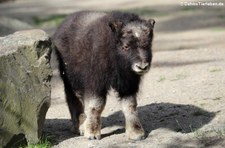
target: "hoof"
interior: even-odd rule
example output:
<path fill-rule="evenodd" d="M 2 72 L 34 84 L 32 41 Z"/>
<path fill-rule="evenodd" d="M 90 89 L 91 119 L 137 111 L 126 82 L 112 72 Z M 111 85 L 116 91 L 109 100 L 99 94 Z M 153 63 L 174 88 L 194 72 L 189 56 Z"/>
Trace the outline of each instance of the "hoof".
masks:
<path fill-rule="evenodd" d="M 89 139 L 87 140 L 100 140 L 101 139 L 101 135 L 92 135 L 90 136 L 85 136 Z"/>
<path fill-rule="evenodd" d="M 130 140 L 138 141 L 143 140 L 146 138 L 144 130 L 142 128 L 138 130 L 137 129 L 135 130 L 130 130 L 126 132 L 127 135 Z"/>
<path fill-rule="evenodd" d="M 74 126 L 72 126 L 70 130 L 71 132 L 77 135 L 79 135 L 79 133 L 78 129 Z"/>
<path fill-rule="evenodd" d="M 130 137 L 129 138 L 130 140 L 137 141 L 144 140 L 145 139 L 145 135 L 138 135 L 140 136 Z"/>

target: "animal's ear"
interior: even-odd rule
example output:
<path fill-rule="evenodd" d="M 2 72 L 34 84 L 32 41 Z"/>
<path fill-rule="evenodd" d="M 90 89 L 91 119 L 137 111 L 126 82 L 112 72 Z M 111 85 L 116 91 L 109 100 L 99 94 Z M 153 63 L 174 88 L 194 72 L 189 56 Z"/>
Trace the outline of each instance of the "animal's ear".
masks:
<path fill-rule="evenodd" d="M 109 22 L 109 24 L 108 24 L 112 31 L 115 32 L 119 32 L 122 28 L 124 24 L 122 23 L 124 22 L 118 21 L 111 21 L 113 22 Z"/>
<path fill-rule="evenodd" d="M 153 19 L 149 19 L 148 22 L 151 27 L 154 28 L 155 22 L 155 20 Z"/>

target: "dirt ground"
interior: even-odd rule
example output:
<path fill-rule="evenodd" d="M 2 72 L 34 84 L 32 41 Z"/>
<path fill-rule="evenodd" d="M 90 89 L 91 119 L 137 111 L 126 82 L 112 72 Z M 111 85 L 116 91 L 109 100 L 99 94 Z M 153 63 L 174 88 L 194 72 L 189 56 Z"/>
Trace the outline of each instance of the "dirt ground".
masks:
<path fill-rule="evenodd" d="M 168 51 L 154 53 L 154 58 L 151 71 L 144 77 L 141 86 L 141 90 L 138 97 L 139 108 L 138 108 L 141 121 L 146 131 L 147 138 L 145 140 L 136 142 L 128 140 L 124 133 L 124 119 L 120 110 L 121 108 L 115 93 L 111 91 L 108 97 L 107 104 L 102 116 L 102 139 L 99 141 L 89 141 L 83 137 L 77 137 L 70 132 L 70 128 L 71 124 L 69 118 L 69 114 L 62 91 L 63 86 L 58 78 L 58 74 L 56 70 L 54 72 L 55 76 L 52 81 L 53 91 L 52 90 L 53 98 L 52 105 L 48 112 L 45 129 L 46 132 L 55 139 L 55 147 L 133 147 L 154 147 L 159 148 L 190 147 L 225 147 L 225 106 L 224 102 L 225 96 L 225 68 L 225 50 L 221 50 L 217 52 L 213 49 L 205 49 L 194 50 Z"/>
<path fill-rule="evenodd" d="M 221 0 L 224 4 L 224 6 L 195 6 L 189 7 L 185 6 L 181 6 L 181 1 L 177 0 L 165 1 L 161 0 L 153 2 L 144 0 L 102 1 L 93 0 L 75 1 L 68 0 L 64 1 L 60 0 L 56 2 L 55 0 L 43 1 L 31 1 L 28 3 L 22 0 L 15 3 L 8 3 L 0 5 L 0 14 L 20 20 L 32 24 L 31 18 L 35 15 L 45 17 L 54 14 L 66 14 L 76 10 L 86 9 L 103 10 L 125 10 L 135 12 L 146 18 L 150 17 L 156 19 L 155 35 L 153 46 L 153 59 L 151 71 L 142 78 L 141 89 L 138 95 L 138 109 L 142 124 L 146 132 L 146 139 L 141 141 L 131 141 L 126 138 L 124 126 L 124 118 L 120 110 L 120 103 L 114 92 L 110 91 L 105 109 L 102 115 L 102 139 L 98 140 L 90 141 L 81 136 L 73 135 L 70 131 L 71 124 L 69 112 L 64 97 L 64 87 L 59 75 L 57 67 L 57 62 L 53 53 L 51 64 L 53 69 L 52 88 L 52 99 L 51 106 L 47 113 L 44 132 L 53 142 L 53 147 L 59 148 L 90 147 L 109 147 L 113 148 L 118 147 L 127 147 L 174 148 L 179 147 L 189 148 L 210 147 L 221 148 L 225 147 L 225 44 L 224 39 L 225 33 L 225 1 Z M 42 28 L 52 35 L 56 26 L 47 26 L 43 25 Z"/>

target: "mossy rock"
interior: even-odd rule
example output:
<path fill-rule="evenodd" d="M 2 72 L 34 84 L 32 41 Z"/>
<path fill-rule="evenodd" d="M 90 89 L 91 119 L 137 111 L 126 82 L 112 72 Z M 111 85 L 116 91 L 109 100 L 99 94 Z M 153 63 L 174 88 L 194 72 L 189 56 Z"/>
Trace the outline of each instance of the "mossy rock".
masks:
<path fill-rule="evenodd" d="M 41 30 L 29 30 L 25 31 L 21 31 L 5 37 L 0 37 L 0 147 L 17 147 L 22 143 L 20 142 L 37 143 L 41 135 L 46 113 L 50 104 L 50 93 L 51 89 L 50 82 L 52 72 L 50 66 L 50 62 L 51 42 L 47 34 Z"/>

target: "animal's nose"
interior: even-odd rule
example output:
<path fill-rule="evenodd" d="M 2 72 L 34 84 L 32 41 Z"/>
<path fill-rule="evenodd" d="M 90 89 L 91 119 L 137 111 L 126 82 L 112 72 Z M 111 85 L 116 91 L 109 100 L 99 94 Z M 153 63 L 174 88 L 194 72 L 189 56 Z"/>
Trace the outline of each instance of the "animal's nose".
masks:
<path fill-rule="evenodd" d="M 140 62 L 142 63 L 136 63 L 135 66 L 140 70 L 144 71 L 148 69 L 149 64 L 144 62 Z"/>

